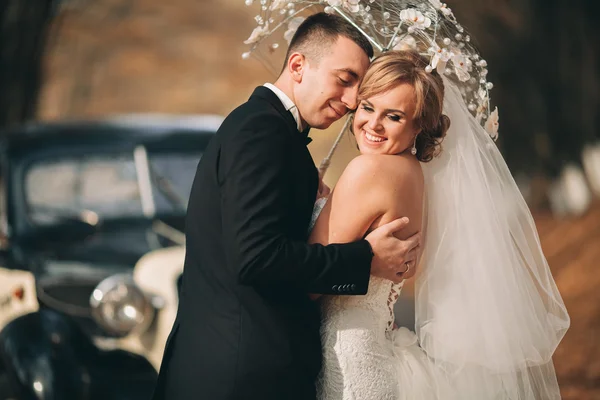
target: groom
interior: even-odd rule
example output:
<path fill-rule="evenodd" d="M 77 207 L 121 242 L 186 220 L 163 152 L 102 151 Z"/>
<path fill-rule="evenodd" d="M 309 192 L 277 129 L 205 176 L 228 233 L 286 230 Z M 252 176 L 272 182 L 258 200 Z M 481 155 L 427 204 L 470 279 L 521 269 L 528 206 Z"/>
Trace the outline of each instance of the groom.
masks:
<path fill-rule="evenodd" d="M 257 399 L 264 400 L 315 399 L 315 382 L 320 369 L 321 355 L 318 307 L 308 298 L 308 293 L 355 295 L 366 294 L 370 274 L 399 282 L 408 266 L 414 267 L 420 236 L 416 235 L 405 242 L 397 239 L 392 234 L 406 225 L 406 221 L 397 220 L 372 232 L 363 240 L 348 244 L 306 245 L 309 223 L 319 183 L 318 173 L 307 147 L 309 127 L 324 129 L 356 107 L 357 89 L 373 54 L 370 44 L 358 31 L 340 17 L 321 13 L 309 17 L 299 28 L 290 45 L 285 66 L 275 85 L 267 84 L 256 89 L 248 101 L 229 115 L 206 150 L 198 167 L 190 199 L 186 226 L 187 250 L 178 313 L 164 355 L 154 399 L 183 400 Z"/>

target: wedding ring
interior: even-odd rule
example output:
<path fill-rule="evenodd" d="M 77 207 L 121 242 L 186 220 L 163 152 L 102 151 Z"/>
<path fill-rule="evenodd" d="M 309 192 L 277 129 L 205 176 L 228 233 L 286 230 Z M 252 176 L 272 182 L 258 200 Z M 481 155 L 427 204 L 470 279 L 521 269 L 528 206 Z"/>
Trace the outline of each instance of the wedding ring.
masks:
<path fill-rule="evenodd" d="M 407 267 L 405 271 L 396 272 L 397 277 L 398 276 L 401 276 L 409 272 L 410 268 L 410 262 L 405 262 L 406 267 Z"/>

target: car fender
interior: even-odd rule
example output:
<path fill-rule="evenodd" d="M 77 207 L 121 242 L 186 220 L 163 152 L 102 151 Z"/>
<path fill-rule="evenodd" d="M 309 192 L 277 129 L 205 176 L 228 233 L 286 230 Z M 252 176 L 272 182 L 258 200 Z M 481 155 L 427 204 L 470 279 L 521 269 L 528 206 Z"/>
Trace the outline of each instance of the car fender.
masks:
<path fill-rule="evenodd" d="M 159 370 L 166 342 L 171 330 L 177 313 L 178 300 L 177 282 L 183 271 L 185 252 L 185 246 L 176 246 L 152 251 L 144 255 L 136 264 L 133 271 L 134 282 L 148 295 L 155 296 L 161 304 L 154 322 L 147 331 L 141 334 L 128 336 L 110 344 L 114 348 L 119 348 L 142 355 L 147 358 L 154 367 Z M 108 343 L 104 344 L 99 341 L 95 341 L 97 346 L 108 349 Z"/>
<path fill-rule="evenodd" d="M 6 372 L 17 393 L 24 398 L 60 399 L 65 398 L 88 398 L 90 389 L 90 376 L 80 360 L 88 354 L 96 354 L 93 345 L 80 329 L 60 313 L 47 309 L 43 309 L 35 312 L 19 316 L 8 323 L 0 333 L 0 356 Z"/>

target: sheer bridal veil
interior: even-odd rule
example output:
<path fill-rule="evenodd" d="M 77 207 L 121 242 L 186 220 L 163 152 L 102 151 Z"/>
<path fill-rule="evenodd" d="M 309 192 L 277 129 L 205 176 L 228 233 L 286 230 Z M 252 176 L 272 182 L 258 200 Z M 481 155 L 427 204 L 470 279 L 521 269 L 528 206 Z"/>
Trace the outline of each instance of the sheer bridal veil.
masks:
<path fill-rule="evenodd" d="M 443 144 L 443 150 L 439 157 L 423 165 L 427 194 L 426 242 L 420 274 L 416 282 L 416 329 L 421 345 L 440 371 L 438 378 L 449 381 L 451 387 L 456 388 L 460 399 L 528 399 L 559 399 L 560 395 L 551 357 L 569 326 L 570 320 L 541 248 L 533 218 L 502 156 L 491 138 L 469 112 L 456 85 L 445 78 L 444 112 L 451 118 L 451 125 Z M 455 399 L 448 393 L 439 393 L 441 399 Z"/>

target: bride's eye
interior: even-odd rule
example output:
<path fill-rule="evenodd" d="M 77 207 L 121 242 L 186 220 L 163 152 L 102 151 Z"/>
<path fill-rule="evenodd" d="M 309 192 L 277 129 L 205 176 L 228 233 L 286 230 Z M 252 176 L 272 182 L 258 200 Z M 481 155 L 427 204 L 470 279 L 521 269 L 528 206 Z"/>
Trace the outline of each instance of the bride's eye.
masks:
<path fill-rule="evenodd" d="M 373 112 L 373 109 L 367 105 L 366 104 L 362 104 L 361 108 L 366 111 L 369 112 Z"/>
<path fill-rule="evenodd" d="M 389 115 L 388 116 L 388 117 L 391 121 L 398 122 L 401 120 L 401 117 L 397 115 L 391 114 Z"/>

